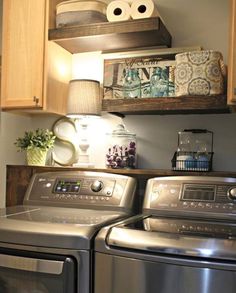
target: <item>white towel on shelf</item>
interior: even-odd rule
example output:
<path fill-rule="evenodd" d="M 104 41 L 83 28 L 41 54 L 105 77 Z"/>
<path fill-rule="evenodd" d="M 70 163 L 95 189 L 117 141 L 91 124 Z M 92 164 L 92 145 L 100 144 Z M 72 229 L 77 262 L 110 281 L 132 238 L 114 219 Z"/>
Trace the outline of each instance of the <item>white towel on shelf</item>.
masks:
<path fill-rule="evenodd" d="M 89 10 L 96 11 L 101 13 L 106 14 L 106 12 L 107 4 L 101 1 L 95 1 L 91 0 L 91 1 L 86 0 L 84 1 L 73 0 L 71 1 L 66 1 L 59 3 L 56 7 L 56 13 L 57 15 L 61 13 L 69 12 L 82 11 L 86 10 L 89 11 Z"/>

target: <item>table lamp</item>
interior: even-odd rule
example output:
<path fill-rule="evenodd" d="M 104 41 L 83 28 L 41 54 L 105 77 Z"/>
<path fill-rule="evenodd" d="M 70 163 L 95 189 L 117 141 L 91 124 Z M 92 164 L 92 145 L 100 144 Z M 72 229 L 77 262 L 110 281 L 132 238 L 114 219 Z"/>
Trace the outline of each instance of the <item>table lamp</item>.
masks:
<path fill-rule="evenodd" d="M 89 144 L 88 133 L 87 133 L 89 121 L 91 117 L 97 117 L 101 115 L 100 85 L 99 81 L 86 79 L 74 79 L 69 82 L 69 89 L 67 105 L 67 117 L 74 119 L 78 136 L 78 144 L 76 160 L 78 161 L 72 165 L 79 167 L 94 167 L 94 164 L 90 162 L 88 148 L 89 150 Z"/>

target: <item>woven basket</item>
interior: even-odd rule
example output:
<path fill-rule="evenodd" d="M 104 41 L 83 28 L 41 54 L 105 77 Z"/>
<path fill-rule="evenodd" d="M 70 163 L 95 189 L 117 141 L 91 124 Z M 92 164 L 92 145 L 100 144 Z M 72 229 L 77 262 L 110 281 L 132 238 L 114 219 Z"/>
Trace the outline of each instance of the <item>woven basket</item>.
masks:
<path fill-rule="evenodd" d="M 47 150 L 43 150 L 39 148 L 31 148 L 33 149 L 28 149 L 26 153 L 27 160 L 27 164 L 30 165 L 34 165 L 45 166 L 47 154 Z"/>

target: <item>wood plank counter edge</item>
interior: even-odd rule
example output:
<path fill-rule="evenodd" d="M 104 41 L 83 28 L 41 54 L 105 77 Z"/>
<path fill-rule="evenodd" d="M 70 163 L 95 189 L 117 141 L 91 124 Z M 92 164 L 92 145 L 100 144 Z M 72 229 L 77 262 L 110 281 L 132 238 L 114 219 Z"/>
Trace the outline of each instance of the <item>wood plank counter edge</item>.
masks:
<path fill-rule="evenodd" d="M 25 193 L 31 178 L 33 174 L 38 173 L 50 172 L 71 171 L 89 171 L 111 173 L 124 175 L 131 176 L 138 179 L 138 186 L 139 190 L 137 192 L 138 196 L 143 196 L 143 188 L 145 188 L 145 182 L 150 178 L 156 177 L 173 176 L 210 176 L 227 177 L 231 177 L 236 178 L 236 172 L 219 171 L 205 172 L 181 171 L 175 171 L 164 169 L 114 169 L 92 168 L 61 167 L 45 166 L 37 166 L 15 165 L 7 165 L 6 188 L 6 206 L 10 206 L 22 204 Z"/>

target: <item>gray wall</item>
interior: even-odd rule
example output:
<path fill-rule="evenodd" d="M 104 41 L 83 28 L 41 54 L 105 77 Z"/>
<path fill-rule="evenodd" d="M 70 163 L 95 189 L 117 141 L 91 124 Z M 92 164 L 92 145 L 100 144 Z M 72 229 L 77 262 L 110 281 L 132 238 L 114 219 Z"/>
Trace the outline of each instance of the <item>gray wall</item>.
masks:
<path fill-rule="evenodd" d="M 143 168 L 154 168 L 167 169 L 171 168 L 171 159 L 177 148 L 178 131 L 195 128 L 206 129 L 210 130 L 214 132 L 214 147 L 213 170 L 218 171 L 236 171 L 236 156 L 235 152 L 236 148 L 236 139 L 234 132 L 236 121 L 236 114 L 219 114 L 215 115 L 178 115 L 172 116 L 168 115 L 164 116 L 130 116 L 124 119 L 125 123 L 129 129 L 136 132 L 139 138 L 138 150 L 139 154 L 139 165 Z"/>
<path fill-rule="evenodd" d="M 139 165 L 143 168 L 170 168 L 170 161 L 174 152 L 177 147 L 177 132 L 187 128 L 201 128 L 210 130 L 214 132 L 214 154 L 213 166 L 214 170 L 236 171 L 236 158 L 235 154 L 236 146 L 236 139 L 234 132 L 236 121 L 236 114 L 222 115 L 180 115 L 172 116 L 168 115 L 164 116 L 128 116 L 124 119 L 125 123 L 129 129 L 137 133 L 139 140 Z M 165 23 L 173 38 L 173 47 L 194 46 L 201 46 L 205 49 L 211 49 L 221 51 L 224 57 L 225 64 L 227 62 L 229 15 L 229 1 L 221 0 L 200 0 L 196 1 L 182 0 L 156 0 L 159 11 Z"/>
<path fill-rule="evenodd" d="M 228 17 L 229 15 L 229 0 L 200 0 L 196 1 L 192 0 L 155 0 L 156 3 L 159 9 L 160 14 L 172 36 L 173 43 L 173 47 L 179 47 L 193 45 L 199 45 L 206 49 L 213 49 L 221 51 L 226 61 L 227 61 L 227 44 L 229 21 Z"/>
<path fill-rule="evenodd" d="M 236 115 L 221 114 L 219 115 L 177 115 L 173 116 L 169 115 L 159 116 L 126 116 L 123 121 L 129 130 L 136 133 L 138 138 L 139 168 L 157 168 L 170 169 L 171 166 L 170 161 L 174 152 L 177 147 L 177 132 L 187 128 L 205 128 L 214 132 L 214 149 L 215 153 L 213 163 L 214 170 L 235 171 L 236 159 L 235 151 L 236 149 L 236 137 L 234 133 L 236 122 Z M 206 1 L 202 0 L 195 1 L 191 0 L 158 0 L 157 3 L 160 13 L 173 37 L 173 46 L 178 47 L 199 45 L 206 49 L 220 50 L 223 54 L 225 61 L 227 60 L 228 24 L 228 0 L 210 0 Z M 54 122 L 59 117 L 51 116 L 36 117 L 30 118 L 2 112 L 0 115 L 0 154 L 1 164 L 0 175 L 2 179 L 0 185 L 0 206 L 5 205 L 5 164 L 25 164 L 25 153 L 17 153 L 13 143 L 17 137 L 23 134 L 24 130 L 40 127 L 51 127 Z M 94 133 L 91 138 L 91 158 L 95 163 L 97 167 L 104 167 L 104 155 L 106 147 L 106 134 L 116 123 L 120 123 L 122 119 L 109 115 L 105 115 L 94 127 Z"/>

